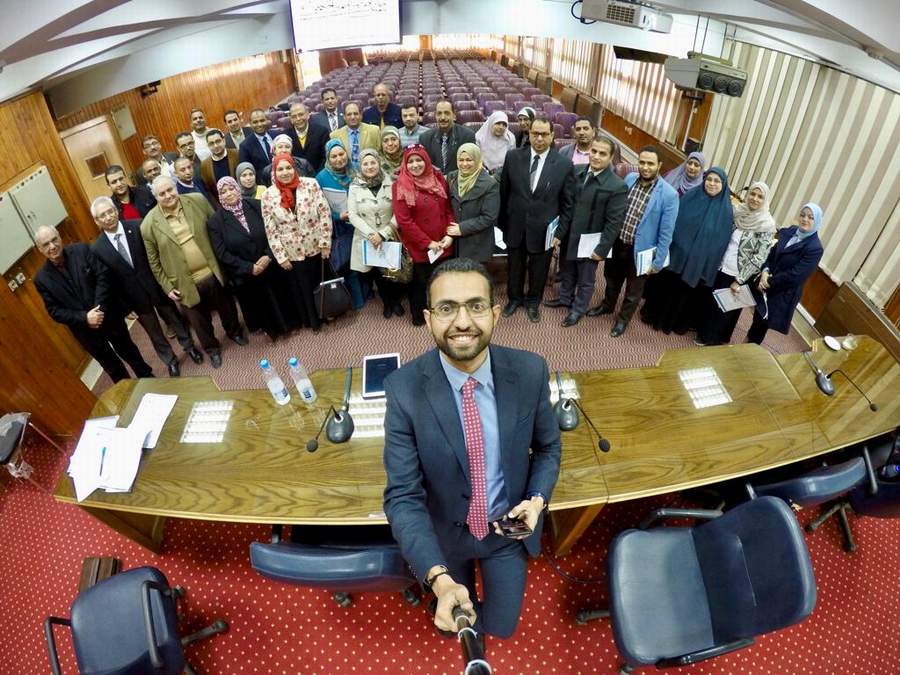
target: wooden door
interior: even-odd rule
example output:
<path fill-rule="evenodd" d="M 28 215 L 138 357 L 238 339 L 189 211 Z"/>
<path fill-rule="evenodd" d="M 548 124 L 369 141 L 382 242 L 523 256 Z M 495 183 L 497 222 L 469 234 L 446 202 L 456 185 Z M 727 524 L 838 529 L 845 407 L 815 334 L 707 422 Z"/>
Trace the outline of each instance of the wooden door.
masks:
<path fill-rule="evenodd" d="M 79 125 L 60 134 L 76 174 L 89 204 L 98 196 L 110 195 L 110 191 L 105 179 L 105 171 L 108 166 L 119 165 L 124 167 L 126 176 L 130 175 L 130 169 L 115 126 L 108 116 L 102 116 Z"/>

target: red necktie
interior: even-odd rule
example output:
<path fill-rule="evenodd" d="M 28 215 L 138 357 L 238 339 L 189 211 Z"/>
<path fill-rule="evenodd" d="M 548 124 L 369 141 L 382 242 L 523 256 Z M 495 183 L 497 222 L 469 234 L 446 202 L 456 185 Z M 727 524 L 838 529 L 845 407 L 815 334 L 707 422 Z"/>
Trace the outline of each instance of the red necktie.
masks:
<path fill-rule="evenodd" d="M 484 444 L 481 420 L 474 396 L 474 390 L 478 383 L 474 378 L 470 377 L 462 387 L 462 400 L 463 420 L 471 487 L 471 498 L 466 522 L 472 535 L 480 541 L 488 535 L 487 495 Z"/>

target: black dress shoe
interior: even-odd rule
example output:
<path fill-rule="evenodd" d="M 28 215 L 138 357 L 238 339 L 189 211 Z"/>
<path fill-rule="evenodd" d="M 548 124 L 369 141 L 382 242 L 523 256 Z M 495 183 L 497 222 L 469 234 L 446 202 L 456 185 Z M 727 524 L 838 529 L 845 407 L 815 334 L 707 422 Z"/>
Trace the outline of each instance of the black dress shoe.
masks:
<path fill-rule="evenodd" d="M 618 337 L 622 335 L 625 331 L 627 327 L 627 323 L 621 321 L 617 321 L 614 325 L 609 334 L 613 337 Z"/>
<path fill-rule="evenodd" d="M 592 317 L 604 315 L 613 313 L 611 309 L 603 303 L 601 304 L 587 311 L 587 315 Z"/>
<path fill-rule="evenodd" d="M 557 307 L 570 307 L 571 305 L 570 303 L 566 303 L 559 298 L 555 298 L 544 301 L 543 306 L 553 308 Z"/>
<path fill-rule="evenodd" d="M 393 314 L 399 317 L 404 315 L 405 314 L 405 310 L 401 303 L 397 304 L 393 306 Z"/>
<path fill-rule="evenodd" d="M 518 301 L 509 301 L 505 306 L 502 312 L 502 316 L 509 317 L 516 312 L 522 303 Z"/>
<path fill-rule="evenodd" d="M 170 377 L 176 377 L 180 376 L 180 367 L 178 361 L 173 361 L 167 364 L 168 373 Z"/>
<path fill-rule="evenodd" d="M 186 351 L 186 353 L 191 359 L 195 363 L 200 365 L 203 361 L 203 354 L 196 347 L 192 347 L 192 348 Z"/>
<path fill-rule="evenodd" d="M 564 327 L 570 327 L 576 325 L 580 321 L 582 316 L 580 313 L 573 311 L 568 314 L 564 320 L 561 325 Z"/>
<path fill-rule="evenodd" d="M 529 320 L 534 323 L 538 322 L 540 318 L 539 312 L 539 308 L 536 306 L 527 306 L 526 309 L 527 316 Z"/>
<path fill-rule="evenodd" d="M 238 345 L 241 346 L 245 346 L 249 343 L 246 337 L 240 334 L 233 335 L 229 335 L 229 339 L 230 339 Z"/>
<path fill-rule="evenodd" d="M 209 354 L 210 362 L 213 368 L 217 369 L 217 368 L 221 367 L 222 363 L 222 358 L 220 353 L 215 352 Z"/>
<path fill-rule="evenodd" d="M 388 319 L 389 317 L 390 319 L 393 314 L 393 309 L 392 307 L 388 305 L 384 305 L 383 312 L 383 318 Z"/>

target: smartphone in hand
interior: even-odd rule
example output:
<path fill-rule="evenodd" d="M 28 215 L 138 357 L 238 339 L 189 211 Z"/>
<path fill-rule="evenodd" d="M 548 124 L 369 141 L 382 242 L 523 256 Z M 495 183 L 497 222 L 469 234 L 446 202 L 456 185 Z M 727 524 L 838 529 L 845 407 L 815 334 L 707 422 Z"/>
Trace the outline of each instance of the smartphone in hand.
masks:
<path fill-rule="evenodd" d="M 520 520 L 516 518 L 505 517 L 496 521 L 504 537 L 519 539 L 529 536 L 533 531 L 524 520 Z"/>

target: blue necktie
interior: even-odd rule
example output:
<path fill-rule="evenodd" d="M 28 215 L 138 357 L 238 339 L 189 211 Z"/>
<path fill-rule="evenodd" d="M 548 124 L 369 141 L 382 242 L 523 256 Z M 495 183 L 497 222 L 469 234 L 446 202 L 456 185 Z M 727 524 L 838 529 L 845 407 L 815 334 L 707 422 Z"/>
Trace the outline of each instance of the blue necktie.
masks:
<path fill-rule="evenodd" d="M 359 130 L 350 130 L 351 144 L 351 159 L 353 163 L 357 163 L 359 155 Z"/>

